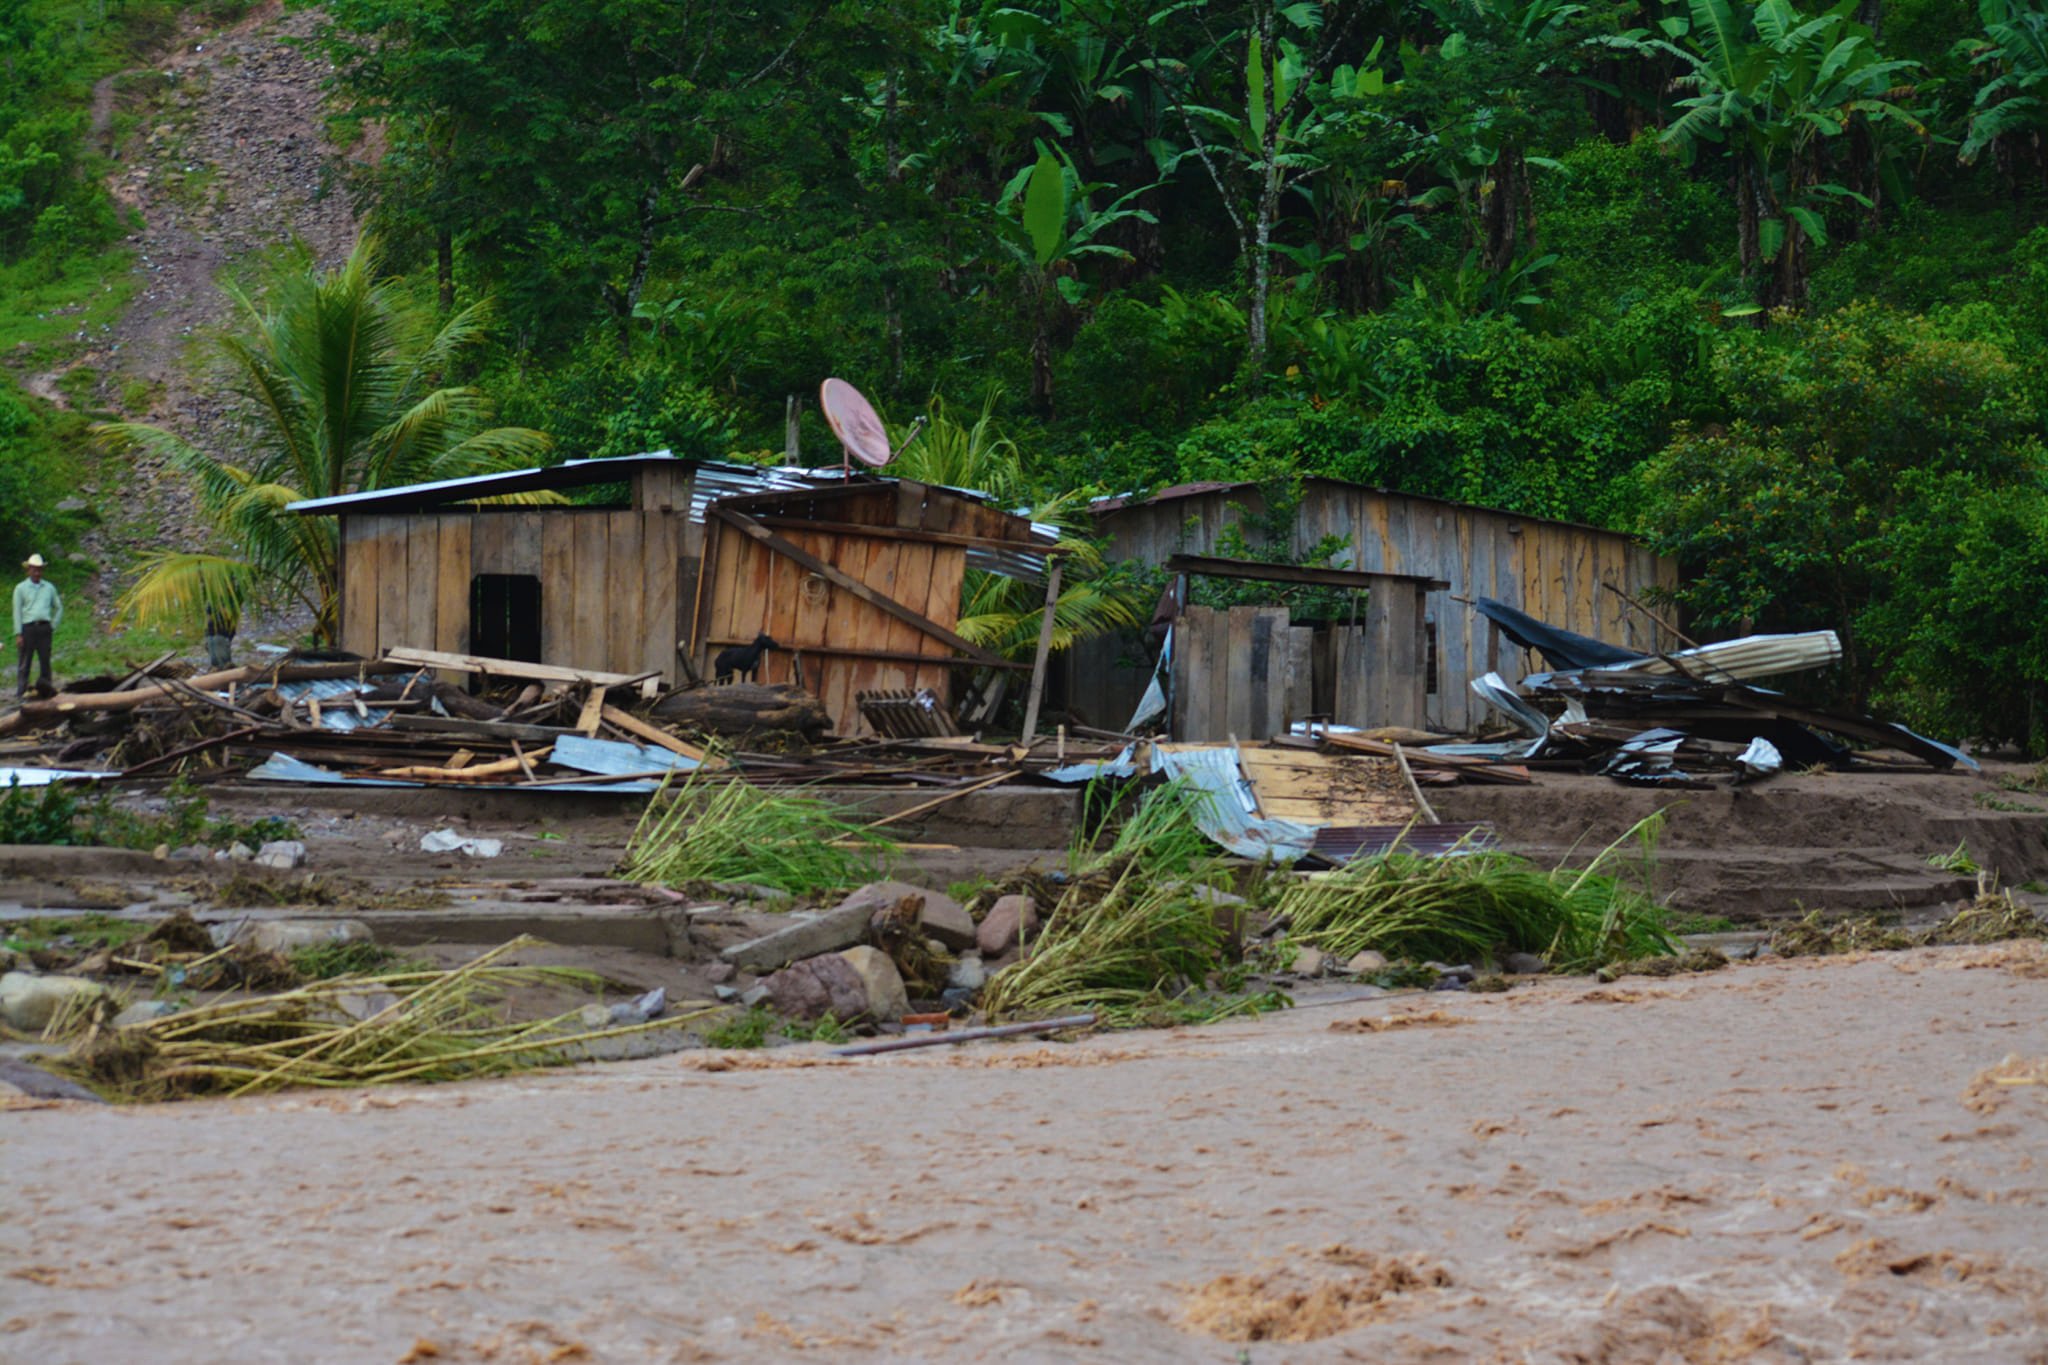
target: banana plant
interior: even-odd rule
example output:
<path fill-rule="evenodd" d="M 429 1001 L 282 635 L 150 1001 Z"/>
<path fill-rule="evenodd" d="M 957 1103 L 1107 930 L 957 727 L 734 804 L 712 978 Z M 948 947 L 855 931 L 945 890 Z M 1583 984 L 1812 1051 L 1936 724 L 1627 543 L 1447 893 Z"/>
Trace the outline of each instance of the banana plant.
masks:
<path fill-rule="evenodd" d="M 1003 188 L 996 202 L 1000 221 L 1007 227 L 998 240 L 1022 269 L 1034 302 L 1033 402 L 1049 416 L 1052 408 L 1051 345 L 1054 332 L 1072 321 L 1088 297 L 1088 287 L 1080 272 L 1080 263 L 1091 256 L 1131 261 L 1130 251 L 1100 238 L 1113 226 L 1130 221 L 1157 223 L 1155 214 L 1134 206 L 1137 199 L 1157 184 L 1128 191 L 1098 210 L 1092 198 L 1107 187 L 1099 182 L 1084 182 L 1068 152 L 1039 140 L 1037 161 L 1019 170 Z"/>
<path fill-rule="evenodd" d="M 1759 301 L 1765 308 L 1803 305 L 1809 272 L 1808 249 L 1828 242 L 1826 210 L 1847 200 L 1871 208 L 1869 197 L 1829 177 L 1828 147 L 1858 125 L 1900 124 L 1923 140 L 1929 134 L 1917 114 L 1896 101 L 1913 93 L 1905 80 L 1920 64 L 1881 56 L 1870 30 L 1852 19 L 1858 0 L 1847 0 L 1811 17 L 1784 0 L 1763 0 L 1751 8 L 1733 0 L 1689 0 L 1689 15 L 1665 17 L 1656 33 L 1641 29 L 1606 42 L 1678 58 L 1687 68 L 1677 84 L 1691 92 L 1675 105 L 1681 112 L 1662 136 L 1688 160 L 1710 147 L 1725 146 L 1733 162 L 1743 273 L 1759 280 Z"/>
<path fill-rule="evenodd" d="M 1965 164 L 1974 162 L 1986 148 L 2021 141 L 2011 135 L 2048 131 L 2048 50 L 2048 11 L 2036 0 L 1979 0 L 1979 14 L 1985 30 L 1984 36 L 1960 41 L 1952 52 L 1969 60 L 1974 69 L 1992 76 L 1977 92 L 1959 157 Z"/>

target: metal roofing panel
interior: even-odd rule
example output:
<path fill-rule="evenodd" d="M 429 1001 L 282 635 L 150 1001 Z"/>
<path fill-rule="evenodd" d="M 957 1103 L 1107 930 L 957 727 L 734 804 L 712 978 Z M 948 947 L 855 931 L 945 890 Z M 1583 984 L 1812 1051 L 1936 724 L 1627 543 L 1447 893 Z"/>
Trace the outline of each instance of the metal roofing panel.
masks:
<path fill-rule="evenodd" d="M 1842 649 L 1838 635 L 1830 629 L 1804 633 L 1755 635 L 1693 648 L 1621 666 L 1586 669 L 1589 680 L 1598 675 L 1620 672 L 1666 676 L 1681 675 L 1702 680 L 1736 682 L 1825 667 L 1841 660 Z"/>
<path fill-rule="evenodd" d="M 1360 857 L 1371 857 L 1395 849 L 1421 856 L 1434 857 L 1493 848 L 1498 841 L 1492 826 L 1483 822 L 1326 827 L 1317 831 L 1311 850 L 1318 856 L 1341 865 Z"/>
<path fill-rule="evenodd" d="M 304 513 L 360 512 L 411 506 L 427 506 L 507 494 L 587 486 L 627 478 L 634 468 L 651 463 L 689 464 L 665 450 L 632 456 L 566 461 L 559 464 L 302 500 L 287 505 L 285 510 Z"/>

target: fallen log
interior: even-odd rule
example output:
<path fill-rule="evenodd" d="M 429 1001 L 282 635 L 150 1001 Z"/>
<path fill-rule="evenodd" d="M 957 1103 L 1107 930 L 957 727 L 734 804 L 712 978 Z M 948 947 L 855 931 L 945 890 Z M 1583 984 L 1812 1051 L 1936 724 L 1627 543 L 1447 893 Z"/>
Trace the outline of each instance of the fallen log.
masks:
<path fill-rule="evenodd" d="M 788 731 L 811 736 L 829 730 L 832 720 L 817 696 L 789 684 L 730 683 L 674 693 L 657 704 L 651 713 L 660 720 L 711 733 L 736 736 L 767 731 Z"/>
<path fill-rule="evenodd" d="M 0 718 L 0 735 L 32 725 L 55 724 L 80 711 L 103 712 L 127 710 L 169 698 L 180 689 L 217 690 L 236 684 L 285 682 L 354 677 L 409 671 L 405 666 L 382 661 L 360 661 L 274 665 L 269 667 L 245 667 L 133 688 L 127 691 L 100 693 L 60 693 L 48 699 L 25 703 L 17 712 Z"/>

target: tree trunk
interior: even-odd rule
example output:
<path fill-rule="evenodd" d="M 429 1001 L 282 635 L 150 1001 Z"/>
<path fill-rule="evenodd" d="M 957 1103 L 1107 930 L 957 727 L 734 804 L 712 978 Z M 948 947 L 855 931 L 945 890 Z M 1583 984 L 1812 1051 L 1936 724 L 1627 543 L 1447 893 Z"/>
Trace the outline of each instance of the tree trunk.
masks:
<path fill-rule="evenodd" d="M 650 181 L 643 191 L 639 206 L 639 242 L 626 287 L 619 301 L 620 345 L 622 356 L 630 356 L 633 335 L 632 328 L 634 313 L 640 298 L 651 263 L 651 257 L 655 242 L 659 196 L 658 184 Z"/>
<path fill-rule="evenodd" d="M 654 707 L 651 715 L 660 720 L 700 731 L 738 737 L 766 731 L 786 731 L 814 736 L 830 728 L 831 719 L 818 697 L 791 684 L 762 684 L 737 682 L 693 689 L 669 695 Z"/>
<path fill-rule="evenodd" d="M 443 226 L 436 236 L 436 256 L 439 309 L 444 316 L 452 313 L 454 304 L 453 260 L 452 230 Z"/>

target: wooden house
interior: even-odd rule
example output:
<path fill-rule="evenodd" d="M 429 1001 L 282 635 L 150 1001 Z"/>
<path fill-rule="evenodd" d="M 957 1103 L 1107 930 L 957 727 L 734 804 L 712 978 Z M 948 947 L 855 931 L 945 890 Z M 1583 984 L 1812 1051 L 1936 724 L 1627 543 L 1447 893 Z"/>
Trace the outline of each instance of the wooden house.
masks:
<path fill-rule="evenodd" d="M 664 453 L 561 465 L 303 501 L 291 510 L 338 518 L 340 568 L 339 645 L 369 658 L 402 646 L 625 674 L 652 674 L 673 685 L 706 675 L 716 650 L 766 631 L 790 653 L 770 653 L 761 677 L 788 680 L 800 658 L 806 686 L 825 699 L 839 733 L 859 732 L 858 691 L 926 689 L 950 701 L 950 662 L 1001 665 L 954 634 L 964 573 L 971 567 L 1033 578 L 1045 575 L 1052 534 L 962 491 L 870 476 L 676 459 Z M 513 495 L 554 497 L 541 504 L 499 501 Z"/>
<path fill-rule="evenodd" d="M 1469 605 L 1473 597 L 1493 597 L 1555 626 L 1647 653 L 1679 646 L 1648 598 L 1677 584 L 1677 565 L 1618 532 L 1321 478 L 1305 479 L 1299 502 L 1277 527 L 1256 484 L 1204 483 L 1175 486 L 1146 499 L 1112 498 L 1094 504 L 1096 527 L 1111 557 L 1164 567 L 1177 556 L 1221 556 L 1234 538 L 1295 564 L 1334 544 L 1330 563 L 1365 587 L 1366 618 L 1317 621 L 1310 644 L 1290 643 L 1280 651 L 1299 673 L 1304 648 L 1314 664 L 1311 684 L 1277 675 L 1254 693 L 1272 725 L 1304 718 L 1302 708 L 1348 725 L 1407 724 L 1462 732 L 1483 723 L 1488 710 L 1468 684 L 1491 670 L 1515 679 L 1536 666 Z M 1131 714 L 1151 677 L 1151 653 L 1136 636 L 1084 642 L 1069 653 L 1064 688 L 1096 725 L 1119 727 Z M 1232 643 L 1253 625 L 1205 621 L 1197 614 L 1184 631 L 1180 668 L 1236 671 L 1210 694 L 1248 685 L 1246 652 Z M 1222 738 L 1213 721 L 1199 721 L 1187 739 Z M 1265 631 L 1301 629 L 1302 622 L 1267 623 Z M 1372 633 L 1362 642 L 1340 633 L 1356 627 Z M 1269 732 L 1250 721 L 1240 740 Z M 1344 698 L 1335 695 L 1339 679 L 1352 685 Z"/>

